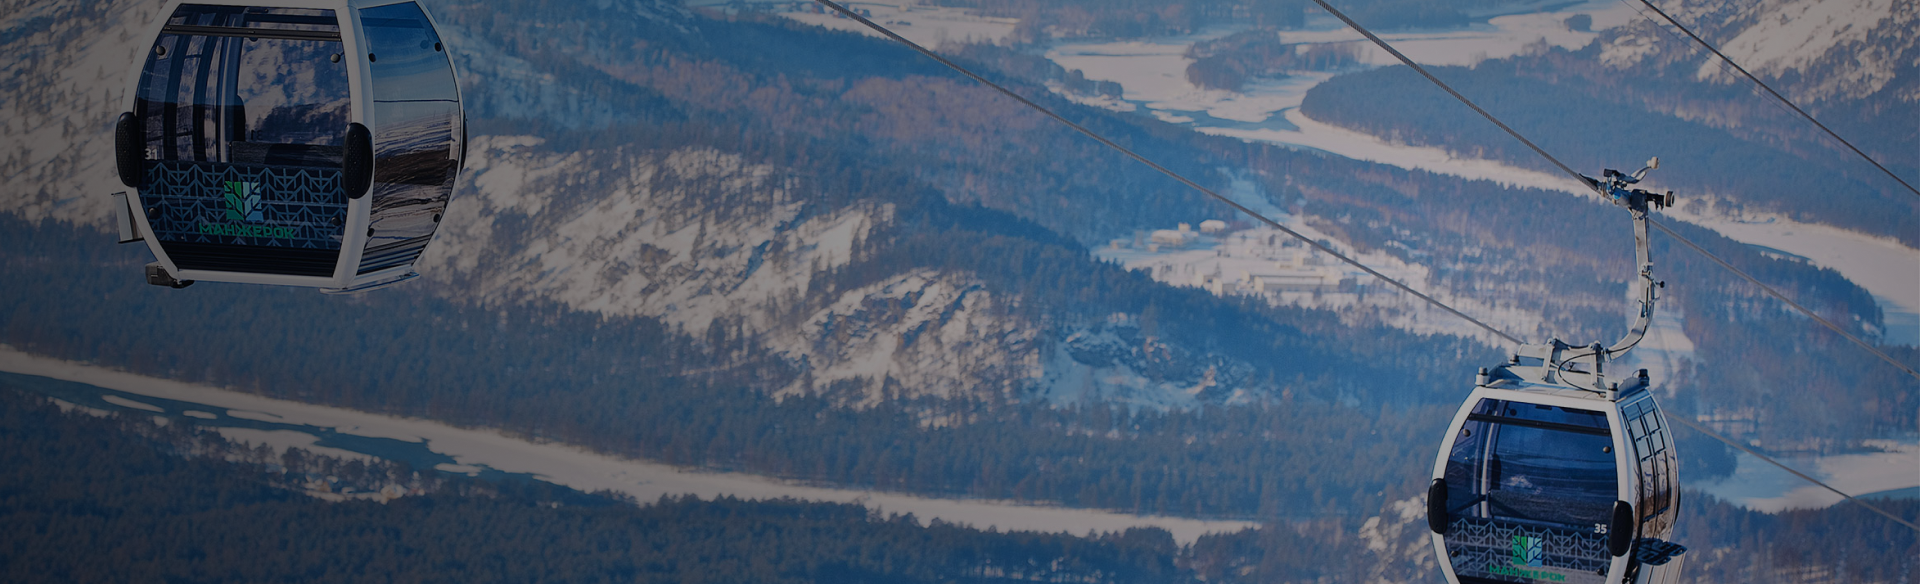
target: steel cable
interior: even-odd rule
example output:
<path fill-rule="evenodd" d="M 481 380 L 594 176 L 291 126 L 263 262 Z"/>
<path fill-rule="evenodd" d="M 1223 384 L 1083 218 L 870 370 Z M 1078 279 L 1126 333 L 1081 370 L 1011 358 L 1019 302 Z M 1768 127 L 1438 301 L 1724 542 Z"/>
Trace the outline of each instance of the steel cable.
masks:
<path fill-rule="evenodd" d="M 1639 0 L 1681 31 L 1763 89 L 1775 98 L 1897 182 L 1915 195 L 1920 197 L 1920 191 L 1850 142 L 1822 123 L 1727 56 L 1714 46 L 1706 41 L 1649 0 Z"/>

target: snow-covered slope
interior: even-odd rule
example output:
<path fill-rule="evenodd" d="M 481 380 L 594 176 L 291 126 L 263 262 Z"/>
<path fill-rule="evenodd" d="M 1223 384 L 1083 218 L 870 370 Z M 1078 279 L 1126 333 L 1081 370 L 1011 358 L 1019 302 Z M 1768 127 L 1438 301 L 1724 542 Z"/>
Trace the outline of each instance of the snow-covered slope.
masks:
<path fill-rule="evenodd" d="M 1910 104 L 1920 100 L 1920 24 L 1920 9 L 1915 3 L 1896 0 L 1859 0 L 1840 2 L 1817 0 L 1743 0 L 1732 2 L 1692 0 L 1663 3 L 1663 10 L 1720 48 L 1726 55 L 1805 106 L 1824 102 L 1867 99 Z M 1694 63 L 1696 79 L 1717 83 L 1749 83 L 1718 58 L 1713 58 L 1666 23 L 1644 18 L 1603 35 L 1603 62 L 1620 70 L 1646 64 Z"/>
<path fill-rule="evenodd" d="M 1012 315 L 1008 298 L 992 292 L 973 274 L 919 270 L 895 274 L 850 290 L 824 290 L 822 276 L 849 264 L 857 244 L 891 221 L 892 207 L 868 202 L 830 208 L 795 194 L 791 174 L 710 148 L 578 150 L 526 136 L 476 136 L 467 170 L 438 236 L 417 267 L 444 296 L 501 306 L 544 301 L 607 315 L 657 318 L 699 338 L 710 338 L 717 322 L 742 364 L 771 358 L 784 362 L 793 377 L 764 389 L 779 392 L 852 388 L 851 403 L 917 395 L 1035 398 L 1061 402 L 1104 398 L 1150 407 L 1189 404 L 1248 365 L 1225 365 L 1203 352 L 1160 346 L 1131 328 L 1104 323 L 1029 322 Z M 11 54 L 0 70 L 0 212 L 107 228 L 111 213 L 108 194 L 122 190 L 111 164 L 111 122 L 122 106 L 131 65 L 145 41 L 137 38 L 163 4 L 157 0 L 92 5 L 39 1 L 6 3 L 0 45 Z M 464 6 L 438 7 L 469 95 L 471 119 L 528 117 L 565 127 L 591 127 L 622 123 L 624 106 L 528 59 L 523 47 L 503 47 Z M 601 8 L 678 30 L 692 25 L 686 9 L 651 1 L 601 2 Z M 1068 350 L 1095 338 L 1127 339 L 1121 351 Z M 1224 388 L 1206 397 L 1235 396 Z"/>
<path fill-rule="evenodd" d="M 657 318 L 699 338 L 724 338 L 749 349 L 709 347 L 737 352 L 741 363 L 777 358 L 797 372 L 791 380 L 765 389 L 782 393 L 852 388 L 851 406 L 893 397 L 1037 398 L 1062 403 L 1109 401 L 1152 407 L 1183 406 L 1247 395 L 1235 382 L 1248 377 L 1251 366 L 1165 343 L 1142 333 L 1132 314 L 1093 323 L 1034 322 L 1009 310 L 1008 300 L 968 272 L 913 269 L 852 289 L 834 290 L 831 271 L 849 266 L 862 242 L 893 221 L 892 205 L 858 202 L 834 209 L 806 196 L 791 173 L 709 148 L 691 147 L 660 151 L 550 149 L 540 137 L 476 137 L 467 192 L 450 205 L 438 238 L 419 264 L 420 271 L 450 296 L 486 304 L 549 302 L 608 315 Z"/>
<path fill-rule="evenodd" d="M 142 0 L 116 3 L 0 2 L 0 48 L 7 56 L 0 60 L 0 212 L 16 213 L 34 221 L 48 220 L 105 226 L 111 214 L 109 193 L 127 190 L 118 180 L 112 161 L 112 123 L 122 109 L 131 64 L 146 42 L 136 39 L 162 5 L 161 0 Z"/>

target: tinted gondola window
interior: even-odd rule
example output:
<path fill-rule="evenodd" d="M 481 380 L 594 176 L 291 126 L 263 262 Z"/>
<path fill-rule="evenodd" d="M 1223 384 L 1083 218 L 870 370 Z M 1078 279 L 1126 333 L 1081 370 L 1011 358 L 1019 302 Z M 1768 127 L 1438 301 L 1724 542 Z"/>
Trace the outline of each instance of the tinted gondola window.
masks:
<path fill-rule="evenodd" d="M 341 137 L 351 116 L 350 91 L 337 21 L 331 10 L 225 7 L 184 5 L 173 15 L 148 56 L 139 87 L 135 113 L 145 121 L 149 159 L 265 164 L 288 163 L 297 166 L 339 166 Z"/>
<path fill-rule="evenodd" d="M 364 274 L 412 263 L 430 240 L 451 192 L 458 167 L 457 140 L 462 120 L 457 87 L 445 48 L 424 12 L 413 2 L 363 9 L 359 15 L 366 36 L 372 80 L 375 157 L 374 183 L 372 188 L 371 233 L 358 272 Z"/>
<path fill-rule="evenodd" d="M 1604 548 L 1612 504 L 1617 498 L 1617 473 L 1607 419 L 1602 412 L 1489 399 L 1475 405 L 1451 449 L 1445 470 L 1450 525 L 1446 541 L 1457 574 L 1496 581 L 1535 581 L 1543 578 L 1569 582 L 1593 581 L 1605 573 L 1611 558 Z"/>

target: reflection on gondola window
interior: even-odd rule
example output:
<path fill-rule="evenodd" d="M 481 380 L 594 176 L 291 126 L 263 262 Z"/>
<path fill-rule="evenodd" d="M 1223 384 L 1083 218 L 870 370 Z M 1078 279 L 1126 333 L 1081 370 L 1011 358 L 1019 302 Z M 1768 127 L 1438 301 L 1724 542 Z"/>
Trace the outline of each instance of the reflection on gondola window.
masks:
<path fill-rule="evenodd" d="M 332 10 L 183 5 L 172 15 L 150 53 L 139 84 L 135 112 L 145 122 L 149 159 L 282 166 L 336 167 L 340 164 L 342 135 L 351 115 L 346 66 L 338 57 L 341 49 L 337 19 Z"/>
<path fill-rule="evenodd" d="M 1617 481 L 1607 421 L 1601 412 L 1487 399 L 1474 407 L 1450 455 L 1445 475 L 1449 486 L 1449 509 L 1452 514 L 1549 526 L 1584 529 L 1607 522 L 1612 503 L 1616 498 Z"/>

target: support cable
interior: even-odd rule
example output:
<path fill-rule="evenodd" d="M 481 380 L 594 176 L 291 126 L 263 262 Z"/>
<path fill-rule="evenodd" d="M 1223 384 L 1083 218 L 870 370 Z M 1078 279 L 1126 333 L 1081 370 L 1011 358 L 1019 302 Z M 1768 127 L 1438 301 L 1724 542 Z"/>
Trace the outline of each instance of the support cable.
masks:
<path fill-rule="evenodd" d="M 1826 319 L 1788 298 L 1782 294 L 1682 236 L 1672 229 L 1650 217 L 1649 222 L 1669 236 L 1760 288 L 1769 295 L 1785 303 L 1794 309 L 1845 338 L 1914 378 L 1920 381 L 1920 373 Z"/>
<path fill-rule="evenodd" d="M 1920 533 L 1920 525 L 1889 512 L 1858 498 L 1841 491 L 1821 481 L 1787 466 L 1749 447 L 1727 438 L 1704 426 L 1680 416 L 1668 418 L 1759 458 L 1804 480 L 1841 496 L 1847 500 L 1873 511 Z"/>
<path fill-rule="evenodd" d="M 1392 55 L 1405 65 L 1414 70 L 1458 100 L 1556 166 L 1578 182 L 1588 187 L 1605 198 L 1606 192 L 1577 172 L 1449 86 L 1385 41 L 1323 0 L 1313 0 L 1318 5 Z"/>
<path fill-rule="evenodd" d="M 1515 337 L 1467 315 L 1443 303 L 1262 215 L 1098 134 L 891 31 L 830 0 L 814 0 L 841 14 L 1027 106 L 1204 194 L 1368 273 L 1514 344 L 1525 344 Z M 1548 160 L 1583 184 L 1594 186 L 1579 174 L 1436 78 L 1366 29 L 1331 7 L 1323 0 L 1313 1 L 1361 33 Z M 1786 466 L 1759 452 L 1683 418 L 1675 417 L 1685 425 L 1761 459 L 1918 531 L 1920 526 L 1878 508 Z M 1662 230 L 1730 270 L 1757 284 L 1756 280 L 1655 222 Z M 1868 345 L 1761 284 L 1768 292 L 1809 316 L 1815 318 L 1870 350 Z M 1889 362 L 1913 374 L 1911 370 L 1888 358 Z"/>
<path fill-rule="evenodd" d="M 1920 197 L 1920 191 L 1886 167 L 1802 109 L 1737 63 L 1661 9 L 1650 0 L 1639 0 L 1644 4 L 1695 41 L 1701 45 L 1791 109 L 1897 182 L 1915 195 Z"/>
<path fill-rule="evenodd" d="M 1686 38 L 1680 34 L 1661 24 L 1654 16 L 1648 14 L 1643 4 L 1638 3 L 1638 0 L 1617 0 L 1621 5 L 1634 10 L 1657 30 L 1676 42 L 1683 45 L 1692 43 L 1691 39 Z M 1792 110 L 1782 103 L 1775 101 L 1769 101 L 1783 113 L 1792 114 Z M 1749 92 L 1757 97 L 1765 97 L 1759 85 L 1749 88 Z M 1732 73 L 1726 61 L 1719 61 L 1719 69 L 1723 72 Z"/>
<path fill-rule="evenodd" d="M 879 33 L 912 49 L 1051 118 L 1172 178 L 1269 226 L 1277 229 L 1303 242 L 1317 250 L 1328 254 L 1428 303 L 1460 318 L 1515 345 L 1524 345 L 1521 340 L 1468 315 L 1440 301 L 1273 220 L 1088 129 L 1067 119 L 1047 108 L 973 72 L 869 20 L 831 0 L 814 0 L 872 29 Z"/>

